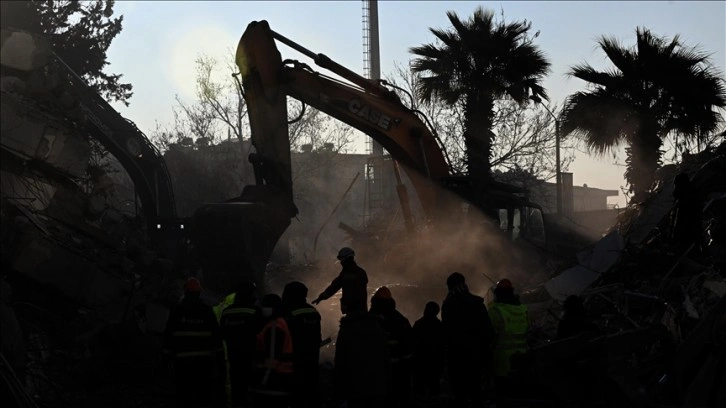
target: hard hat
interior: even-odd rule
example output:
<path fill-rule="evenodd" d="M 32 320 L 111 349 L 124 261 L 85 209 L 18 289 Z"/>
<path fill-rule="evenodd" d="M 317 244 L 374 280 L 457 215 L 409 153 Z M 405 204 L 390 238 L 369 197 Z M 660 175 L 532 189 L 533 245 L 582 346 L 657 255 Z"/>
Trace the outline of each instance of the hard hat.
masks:
<path fill-rule="evenodd" d="M 348 247 L 344 247 L 339 250 L 337 257 L 338 260 L 342 261 L 355 256 L 355 254 L 354 250 Z"/>
<path fill-rule="evenodd" d="M 373 298 L 384 299 L 392 299 L 392 295 L 390 291 L 386 286 L 381 286 L 375 293 L 373 297 Z"/>
<path fill-rule="evenodd" d="M 513 290 L 513 286 L 511 281 L 510 280 L 505 278 L 497 282 L 497 284 L 496 289 L 505 290 Z"/>
<path fill-rule="evenodd" d="M 196 278 L 195 277 L 191 277 L 189 278 L 188 278 L 184 285 L 184 291 L 190 293 L 200 293 L 201 291 L 201 285 L 200 281 Z"/>

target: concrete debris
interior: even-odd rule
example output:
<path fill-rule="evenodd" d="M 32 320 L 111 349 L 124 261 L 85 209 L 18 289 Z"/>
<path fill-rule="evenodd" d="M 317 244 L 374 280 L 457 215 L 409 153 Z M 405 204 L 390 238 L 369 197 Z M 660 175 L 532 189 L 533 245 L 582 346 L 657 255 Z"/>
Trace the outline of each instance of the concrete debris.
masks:
<path fill-rule="evenodd" d="M 699 406 L 718 406 L 726 397 L 723 386 L 714 380 L 725 375 L 723 365 L 706 364 L 696 368 L 689 358 L 704 362 L 707 354 L 714 362 L 724 355 L 723 340 L 696 341 L 708 330 L 724 334 L 723 305 L 726 299 L 725 241 L 720 225 L 725 216 L 723 172 L 726 167 L 726 144 L 691 157 L 688 162 L 662 169 L 650 195 L 627 209 L 614 229 L 589 250 L 578 253 L 578 264 L 566 269 L 537 288 L 522 294 L 522 300 L 528 300 L 535 324 L 530 340 L 534 347 L 527 363 L 521 366 L 520 380 L 531 384 L 533 389 L 545 390 L 538 397 L 581 403 L 603 402 L 617 405 L 652 404 Z M 673 179 L 680 172 L 686 172 L 704 199 L 701 231 L 703 238 L 688 245 L 675 241 L 672 226 L 674 210 Z M 552 342 L 561 312 L 561 302 L 569 295 L 580 295 L 590 317 L 603 334 L 593 339 L 574 338 Z M 597 390 L 582 391 L 585 384 L 602 384 L 603 380 L 611 384 Z M 579 361 L 567 372 L 556 367 L 563 361 Z M 606 358 L 596 350 L 607 351 Z M 606 389 L 610 396 L 598 394 Z M 542 296 L 542 287 L 549 296 Z"/>
<path fill-rule="evenodd" d="M 579 264 L 562 272 L 562 273 L 545 283 L 545 287 L 552 298 L 562 301 L 570 295 L 580 295 L 583 291 L 600 277 L 602 273 L 607 272 L 611 267 L 617 263 L 625 246 L 625 242 L 622 236 L 616 231 L 612 231 L 598 242 L 590 249 L 585 251 L 581 251 L 577 256 Z"/>

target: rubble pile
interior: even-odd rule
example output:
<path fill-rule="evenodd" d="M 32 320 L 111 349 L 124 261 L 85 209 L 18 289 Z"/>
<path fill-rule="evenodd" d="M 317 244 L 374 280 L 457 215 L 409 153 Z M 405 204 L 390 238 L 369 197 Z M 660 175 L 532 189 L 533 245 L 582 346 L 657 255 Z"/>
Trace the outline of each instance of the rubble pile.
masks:
<path fill-rule="evenodd" d="M 567 400 L 629 404 L 635 403 L 690 404 L 697 406 L 721 406 L 726 400 L 723 363 L 726 341 L 726 276 L 723 225 L 726 214 L 726 185 L 722 177 L 726 172 L 726 143 L 722 143 L 718 148 L 684 158 L 683 164 L 663 167 L 648 197 L 628 207 L 610 233 L 589 249 L 578 254 L 578 264 L 566 269 L 539 287 L 522 294 L 522 301 L 529 303 L 535 323 L 532 338 L 533 348 L 527 364 L 522 364 L 522 377 L 547 389 L 538 396 Z M 678 243 L 673 237 L 674 202 L 673 197 L 673 179 L 681 172 L 687 173 L 697 194 L 703 197 L 701 243 Z M 602 332 L 598 338 L 579 338 L 554 341 L 562 303 L 570 295 L 580 295 L 591 319 Z M 575 361 L 570 365 L 561 365 L 567 361 Z"/>

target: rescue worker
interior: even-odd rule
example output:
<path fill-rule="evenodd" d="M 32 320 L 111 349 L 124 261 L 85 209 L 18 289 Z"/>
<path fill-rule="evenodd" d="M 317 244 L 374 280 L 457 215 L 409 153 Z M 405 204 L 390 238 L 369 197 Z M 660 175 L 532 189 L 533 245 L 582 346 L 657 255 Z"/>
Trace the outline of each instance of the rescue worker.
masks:
<path fill-rule="evenodd" d="M 564 312 L 563 317 L 558 326 L 557 335 L 557 340 L 582 334 L 597 335 L 601 332 L 593 322 L 588 319 L 582 299 L 579 296 L 571 295 L 564 302 L 563 306 Z"/>
<path fill-rule="evenodd" d="M 510 358 L 517 353 L 526 353 L 527 347 L 526 335 L 529 327 L 527 306 L 521 304 L 514 292 L 514 288 L 510 279 L 501 279 L 494 289 L 495 300 L 488 310 L 496 335 L 492 345 L 493 355 L 493 375 L 499 391 L 506 392 L 507 383 L 505 379 L 509 373 L 511 365 Z"/>
<path fill-rule="evenodd" d="M 342 269 L 340 273 L 331 283 L 312 303 L 317 306 L 322 300 L 328 299 L 342 289 L 342 294 L 340 304 L 342 314 L 346 314 L 353 309 L 358 310 L 367 311 L 367 286 L 368 280 L 366 271 L 357 265 L 354 259 L 355 253 L 350 247 L 342 247 L 338 253 L 337 258 L 342 265 Z"/>
<path fill-rule="evenodd" d="M 293 357 L 294 385 L 292 400 L 292 407 L 320 407 L 319 384 L 319 363 L 320 347 L 322 339 L 321 332 L 321 316 L 315 308 L 306 302 L 308 289 L 302 282 L 294 281 L 287 284 L 284 288 L 282 298 L 287 314 L 287 320 L 290 331 L 295 352 Z"/>
<path fill-rule="evenodd" d="M 335 350 L 334 363 L 334 387 L 337 395 L 345 401 L 348 408 L 376 408 L 385 407 L 391 373 L 389 348 L 387 344 L 386 334 L 380 323 L 380 319 L 360 309 L 354 309 L 341 319 Z"/>
<path fill-rule="evenodd" d="M 256 348 L 256 336 L 262 327 L 262 318 L 260 309 L 255 305 L 256 301 L 254 293 L 256 288 L 254 282 L 246 281 L 238 284 L 233 303 L 225 308 L 221 313 L 220 324 L 223 338 L 226 344 L 227 358 L 229 365 L 229 378 L 232 403 L 236 406 L 246 406 L 248 402 L 247 391 L 250 384 L 254 367 Z"/>
<path fill-rule="evenodd" d="M 437 316 L 441 308 L 436 302 L 430 301 L 425 306 L 423 317 L 415 322 L 412 329 L 413 339 L 413 354 L 412 358 L 413 378 L 413 392 L 416 399 L 422 402 L 438 396 L 440 392 L 440 381 L 443 374 L 445 358 L 445 349 L 442 324 Z"/>
<path fill-rule="evenodd" d="M 224 406 L 224 361 L 221 332 L 212 308 L 201 301 L 201 285 L 198 279 L 191 276 L 184 285 L 184 296 L 181 302 L 170 311 L 164 335 L 164 350 L 170 357 L 173 368 L 178 407 Z"/>
<path fill-rule="evenodd" d="M 252 387 L 250 391 L 254 408 L 288 408 L 293 382 L 293 347 L 292 338 L 287 323 L 284 318 L 284 310 L 281 298 L 273 293 L 264 296 L 261 303 L 262 315 L 265 320 L 263 327 L 256 337 L 257 363 Z"/>
<path fill-rule="evenodd" d="M 454 272 L 447 279 L 448 294 L 442 305 L 442 323 L 446 348 L 448 375 L 455 406 L 459 407 L 476 406 L 482 406 L 484 398 L 482 390 L 484 371 L 491 362 L 490 346 L 494 337 L 494 333 L 483 298 L 470 293 L 463 274 Z"/>
<path fill-rule="evenodd" d="M 400 407 L 408 407 L 411 402 L 411 370 L 412 344 L 412 328 L 408 319 L 396 309 L 396 304 L 389 289 L 384 286 L 377 290 L 371 300 L 370 313 L 381 319 L 381 325 L 387 336 L 387 343 L 389 347 L 391 359 L 391 386 L 389 390 L 389 408 Z"/>

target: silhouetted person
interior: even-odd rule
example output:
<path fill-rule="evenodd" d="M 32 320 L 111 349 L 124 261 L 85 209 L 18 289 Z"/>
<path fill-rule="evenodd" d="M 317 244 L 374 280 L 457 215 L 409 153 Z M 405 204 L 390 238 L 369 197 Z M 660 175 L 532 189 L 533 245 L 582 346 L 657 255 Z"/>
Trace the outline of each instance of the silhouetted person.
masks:
<path fill-rule="evenodd" d="M 673 219 L 672 238 L 684 251 L 692 244 L 696 245 L 692 252 L 700 252 L 702 241 L 703 230 L 702 221 L 702 213 L 703 203 L 698 193 L 692 184 L 686 173 L 679 173 L 674 180 L 674 187 L 673 196 L 675 200 L 675 210 Z"/>
<path fill-rule="evenodd" d="M 425 400 L 429 398 L 438 396 L 440 392 L 440 381 L 443 374 L 445 357 L 445 348 L 442 322 L 437 317 L 440 309 L 437 303 L 431 301 L 426 304 L 423 317 L 415 322 L 413 326 L 413 356 L 412 360 L 413 374 L 413 388 L 415 397 Z"/>
<path fill-rule="evenodd" d="M 201 302 L 201 285 L 198 279 L 189 277 L 184 286 L 185 293 L 181 303 L 171 310 L 165 331 L 164 342 L 164 351 L 169 354 L 172 360 L 177 399 L 178 407 L 224 406 L 224 360 L 222 340 L 219 325 L 211 307 Z"/>
<path fill-rule="evenodd" d="M 221 330 L 227 349 L 232 402 L 237 406 L 247 406 L 248 398 L 248 389 L 251 384 L 252 374 L 254 369 L 256 350 L 256 336 L 262 327 L 262 318 L 260 309 L 255 305 L 255 287 L 254 283 L 247 281 L 239 284 L 235 294 L 233 303 L 222 311 L 220 321 Z"/>
<path fill-rule="evenodd" d="M 382 327 L 387 335 L 387 342 L 389 346 L 391 361 L 391 386 L 389 390 L 389 402 L 386 406 L 390 408 L 410 406 L 411 397 L 411 369 L 412 347 L 412 328 L 408 319 L 396 309 L 396 304 L 389 289 L 384 286 L 377 290 L 371 300 L 370 313 L 380 318 Z"/>
<path fill-rule="evenodd" d="M 564 311 L 563 317 L 558 326 L 557 335 L 557 340 L 582 334 L 598 335 L 600 330 L 587 316 L 582 299 L 579 296 L 571 295 L 565 301 L 563 305 Z"/>
<path fill-rule="evenodd" d="M 257 334 L 256 343 L 257 354 L 256 361 L 256 369 L 252 388 L 250 389 L 253 399 L 253 408 L 288 408 L 293 384 L 293 355 L 294 351 L 290 330 L 284 318 L 284 309 L 282 300 L 278 295 L 270 294 L 264 296 L 261 303 L 262 315 L 265 320 L 262 330 Z"/>
<path fill-rule="evenodd" d="M 391 375 L 390 356 L 386 333 L 381 326 L 380 319 L 371 314 L 359 309 L 354 309 L 341 319 L 336 345 L 334 361 L 334 384 L 336 392 L 347 404 L 347 408 L 376 408 L 385 407 Z"/>
<path fill-rule="evenodd" d="M 282 297 L 287 314 L 287 320 L 292 338 L 294 351 L 294 384 L 292 404 L 292 408 L 303 407 L 320 407 L 319 384 L 319 359 L 321 339 L 321 316 L 315 308 L 306 302 L 308 289 L 303 283 L 295 281 L 287 284 L 284 289 Z"/>
<path fill-rule="evenodd" d="M 493 339 L 493 330 L 483 298 L 471 294 L 466 284 L 464 276 L 459 273 L 453 273 L 446 279 L 449 292 L 442 306 L 442 319 L 447 355 L 447 362 L 449 382 L 451 386 L 455 407 L 480 406 L 483 400 L 482 385 L 484 371 L 490 362 L 490 345 Z"/>
<path fill-rule="evenodd" d="M 489 313 L 495 333 L 495 337 L 492 346 L 493 361 L 492 366 L 495 384 L 498 394 L 509 394 L 510 382 L 505 378 L 509 375 L 511 368 L 511 357 L 518 353 L 524 353 L 528 350 L 526 335 L 529 327 L 527 307 L 521 303 L 515 294 L 512 282 L 508 279 L 502 279 L 497 284 L 494 290 L 495 299 L 489 308 Z"/>
<path fill-rule="evenodd" d="M 353 310 L 367 311 L 367 288 L 368 278 L 365 270 L 357 265 L 354 259 L 355 253 L 351 248 L 345 247 L 339 250 L 337 258 L 342 265 L 342 269 L 340 273 L 331 283 L 312 303 L 317 305 L 321 301 L 329 298 L 342 289 L 342 294 L 340 303 L 341 311 L 344 315 Z"/>

